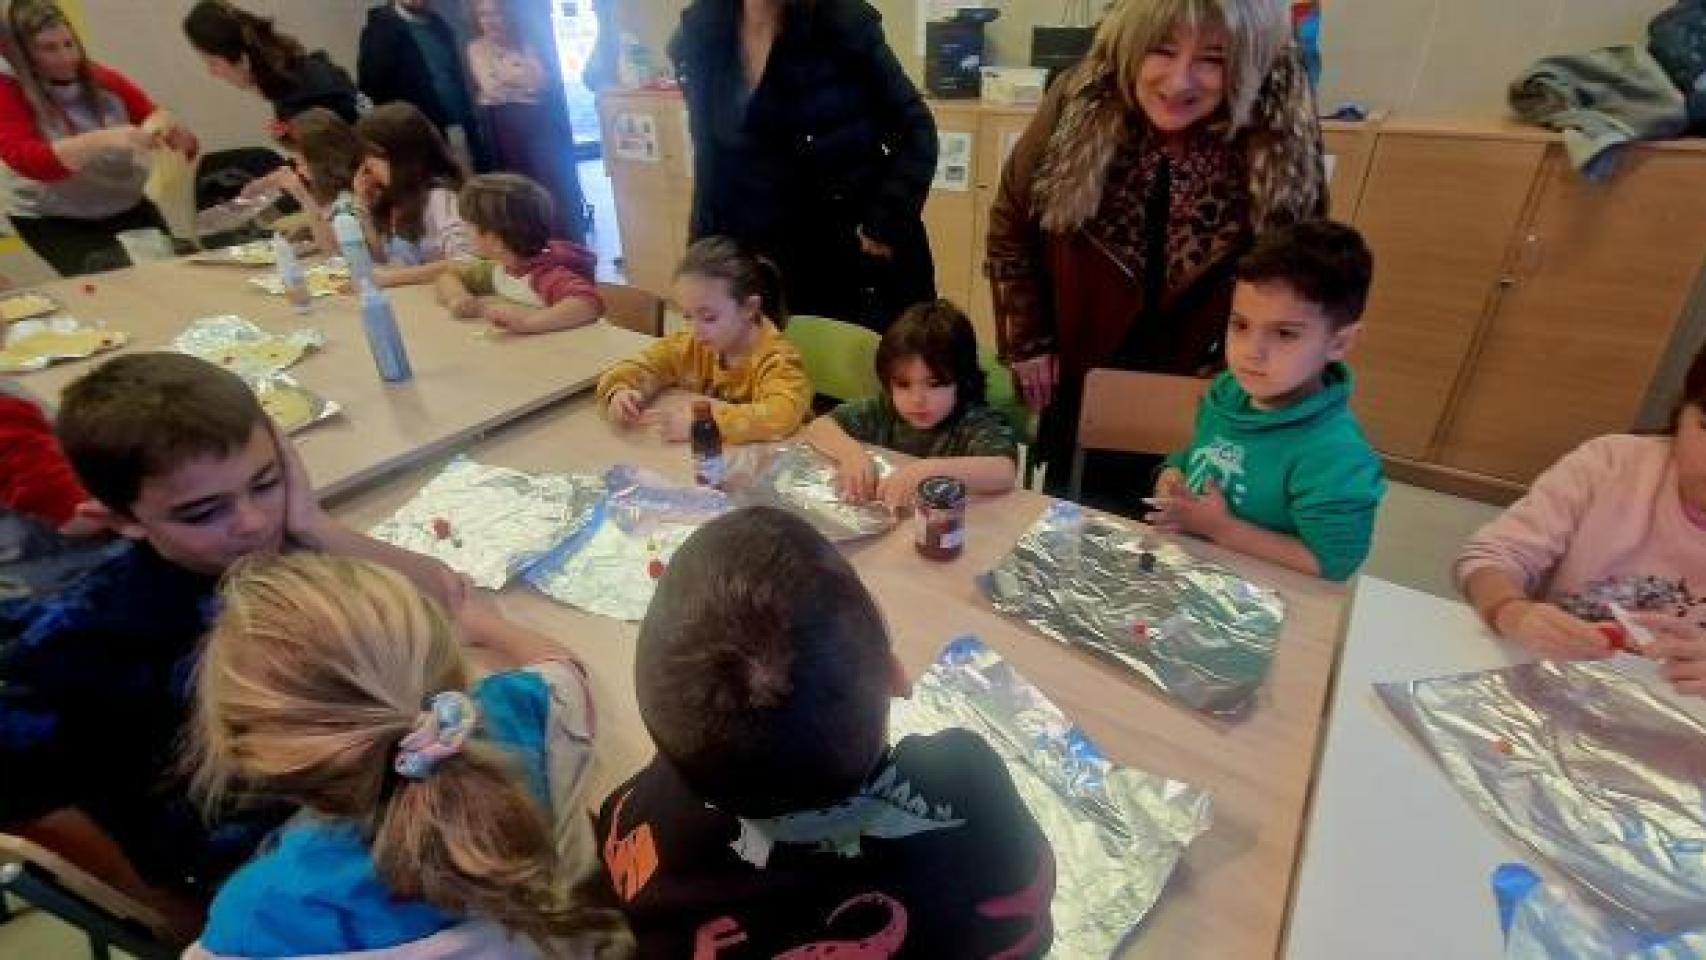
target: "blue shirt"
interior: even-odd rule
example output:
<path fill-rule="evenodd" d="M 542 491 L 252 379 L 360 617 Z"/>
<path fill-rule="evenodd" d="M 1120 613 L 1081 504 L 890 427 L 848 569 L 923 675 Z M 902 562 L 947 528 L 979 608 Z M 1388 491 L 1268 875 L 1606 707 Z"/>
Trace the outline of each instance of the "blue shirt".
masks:
<path fill-rule="evenodd" d="M 235 956 L 302 956 L 390 948 L 428 937 L 464 921 L 423 901 L 397 899 L 378 874 L 368 843 L 356 824 L 303 814 L 282 828 L 265 849 L 232 876 L 215 898 L 200 943 L 212 953 Z M 549 806 L 546 739 L 550 716 L 550 691 L 544 678 L 532 671 L 513 671 L 489 676 L 476 685 L 471 695 L 480 708 L 480 737 L 510 751 L 521 763 L 530 789 L 543 805 Z"/>

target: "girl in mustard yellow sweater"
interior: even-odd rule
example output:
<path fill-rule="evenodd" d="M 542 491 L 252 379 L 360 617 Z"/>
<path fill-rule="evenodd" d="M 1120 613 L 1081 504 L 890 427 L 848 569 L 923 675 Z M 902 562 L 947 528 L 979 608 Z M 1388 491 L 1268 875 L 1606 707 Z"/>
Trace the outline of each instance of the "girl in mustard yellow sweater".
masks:
<path fill-rule="evenodd" d="M 601 409 L 611 421 L 621 426 L 654 425 L 668 441 L 687 441 L 692 418 L 687 405 L 648 409 L 649 403 L 671 386 L 713 399 L 713 416 L 726 443 L 749 443 L 779 439 L 795 433 L 809 411 L 813 392 L 797 351 L 777 328 L 786 322 L 779 274 L 772 262 L 746 254 L 732 239 L 713 237 L 692 244 L 675 276 L 675 298 L 691 329 L 667 336 L 634 357 L 615 364 L 601 379 L 596 394 Z"/>

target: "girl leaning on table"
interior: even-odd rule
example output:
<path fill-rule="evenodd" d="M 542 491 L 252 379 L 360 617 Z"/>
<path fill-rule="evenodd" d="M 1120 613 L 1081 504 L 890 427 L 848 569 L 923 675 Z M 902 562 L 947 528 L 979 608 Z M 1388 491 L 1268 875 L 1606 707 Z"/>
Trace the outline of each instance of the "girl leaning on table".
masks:
<path fill-rule="evenodd" d="M 634 357 L 616 364 L 602 376 L 597 389 L 598 406 L 611 421 L 623 427 L 653 426 L 671 443 L 689 439 L 692 412 L 687 404 L 655 403 L 665 390 L 675 388 L 711 399 L 713 416 L 725 442 L 737 444 L 776 440 L 795 433 L 809 411 L 813 392 L 798 351 L 780 333 L 787 317 L 779 271 L 770 260 L 751 254 L 730 238 L 716 237 L 696 241 L 689 249 L 675 276 L 674 298 L 690 329 L 666 336 Z"/>
<path fill-rule="evenodd" d="M 355 129 L 362 143 L 362 161 L 355 178 L 355 194 L 371 218 L 383 248 L 383 265 L 376 270 L 376 279 L 382 287 L 431 282 L 446 268 L 450 260 L 475 255 L 473 234 L 459 213 L 458 192 L 467 176 L 437 127 L 418 109 L 409 103 L 393 102 L 376 108 L 359 119 Z"/>
<path fill-rule="evenodd" d="M 221 591 L 222 612 L 210 633 L 196 675 L 191 754 L 195 789 L 210 811 L 238 797 L 296 804 L 301 809 L 218 892 L 191 958 L 344 956 L 537 958 L 627 956 L 632 945 L 619 915 L 584 899 L 597 861 L 583 797 L 592 758 L 593 708 L 585 674 L 548 640 L 475 609 L 483 652 L 523 667 L 472 680 L 457 626 L 439 605 L 389 569 L 349 558 L 298 553 L 252 561 L 231 572 Z"/>
<path fill-rule="evenodd" d="M 364 146 L 353 127 L 330 109 L 315 106 L 278 125 L 277 147 L 285 154 L 288 163 L 244 186 L 243 196 L 254 196 L 276 188 L 292 196 L 304 212 L 312 240 L 320 254 L 328 256 L 339 254 L 339 245 L 332 227 L 333 218 L 344 212 L 354 213 L 362 223 L 371 249 L 376 255 L 383 252 L 376 233 L 356 199 L 354 191 L 357 175 L 364 158 Z"/>
<path fill-rule="evenodd" d="M 1614 607 L 1628 612 L 1657 639 L 1638 651 L 1660 663 L 1662 673 L 1680 692 L 1706 696 L 1706 351 L 1694 359 L 1668 432 L 1661 435 L 1607 435 L 1588 441 L 1543 473 L 1524 497 L 1471 538 L 1455 565 L 1455 576 L 1466 597 L 1494 632 L 1546 658 L 1602 659 L 1626 644 L 1627 631 L 1614 624 Z"/>

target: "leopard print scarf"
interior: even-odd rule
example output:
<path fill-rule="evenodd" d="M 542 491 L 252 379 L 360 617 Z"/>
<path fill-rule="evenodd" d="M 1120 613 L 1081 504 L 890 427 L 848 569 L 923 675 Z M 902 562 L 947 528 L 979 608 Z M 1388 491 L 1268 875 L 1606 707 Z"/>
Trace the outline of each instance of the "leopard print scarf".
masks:
<path fill-rule="evenodd" d="M 1227 148 L 1242 154 L 1242 173 L 1248 199 L 1248 224 L 1256 235 L 1273 226 L 1325 213 L 1326 197 L 1320 129 L 1305 72 L 1295 50 L 1287 50 L 1270 69 L 1253 108 L 1249 126 L 1232 134 Z M 1040 226 L 1054 233 L 1079 229 L 1102 212 L 1105 189 L 1116 156 L 1148 123 L 1128 107 L 1109 66 L 1088 61 L 1059 82 L 1074 84 L 1066 94 L 1068 100 L 1045 149 L 1033 183 L 1033 207 L 1040 211 Z M 1202 130 L 1228 135 L 1224 122 Z"/>

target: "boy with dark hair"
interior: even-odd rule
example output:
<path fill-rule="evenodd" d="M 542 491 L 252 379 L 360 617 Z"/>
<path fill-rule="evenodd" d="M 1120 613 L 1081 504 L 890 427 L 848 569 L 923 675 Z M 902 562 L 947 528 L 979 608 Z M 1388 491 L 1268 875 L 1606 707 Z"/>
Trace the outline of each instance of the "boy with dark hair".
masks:
<path fill-rule="evenodd" d="M 459 319 L 484 320 L 511 333 L 541 333 L 578 327 L 598 319 L 603 309 L 595 281 L 596 255 L 578 244 L 552 239 L 553 201 L 543 186 L 526 177 L 508 173 L 474 176 L 464 184 L 458 198 L 459 215 L 472 229 L 480 259 L 449 264 L 434 282 L 438 301 Z"/>
<path fill-rule="evenodd" d="M 906 685 L 876 605 L 841 555 L 803 520 L 773 508 L 750 508 L 718 518 L 694 534 L 675 555 L 641 627 L 635 670 L 640 711 L 659 753 L 648 767 L 607 797 L 598 819 L 604 867 L 645 957 L 772 957 L 847 938 L 848 929 L 877 944 L 885 957 L 1031 957 L 1045 954 L 1052 938 L 1053 854 L 995 753 L 974 734 L 958 729 L 887 745 L 888 700 Z"/>
<path fill-rule="evenodd" d="M 264 833 L 283 818 L 277 810 L 254 811 L 218 824 L 203 824 L 174 776 L 176 744 L 185 721 L 197 643 L 212 618 L 215 582 L 232 563 L 249 555 L 296 547 L 348 554 L 388 563 L 456 609 L 466 587 L 438 562 L 368 539 L 336 523 L 318 506 L 292 446 L 276 434 L 250 389 L 233 374 L 194 357 L 173 353 L 134 353 L 114 357 L 65 389 L 58 418 L 59 440 L 84 486 L 105 510 L 104 524 L 132 542 L 128 548 L 56 593 L 0 601 L 0 828 L 34 840 L 182 922 L 187 935 L 199 925 L 198 909 L 225 874 L 245 860 Z"/>
<path fill-rule="evenodd" d="M 1152 522 L 1160 529 L 1193 533 L 1232 549 L 1312 575 L 1338 581 L 1348 579 L 1365 560 L 1384 487 L 1380 462 L 1348 407 L 1353 378 L 1343 360 L 1358 332 L 1373 270 L 1372 256 L 1357 230 L 1319 219 L 1281 227 L 1264 236 L 1239 265 L 1226 338 L 1227 370 L 1213 381 L 1199 408 L 1195 437 L 1189 447 L 1170 456 L 1156 483 Z"/>

